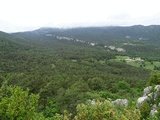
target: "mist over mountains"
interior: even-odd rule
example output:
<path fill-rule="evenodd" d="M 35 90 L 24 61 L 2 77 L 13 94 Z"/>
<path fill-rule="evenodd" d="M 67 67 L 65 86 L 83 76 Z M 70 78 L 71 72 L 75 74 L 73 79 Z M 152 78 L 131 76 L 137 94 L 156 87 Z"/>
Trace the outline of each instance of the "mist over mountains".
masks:
<path fill-rule="evenodd" d="M 63 36 L 73 37 L 81 39 L 96 41 L 101 41 L 117 39 L 121 40 L 124 39 L 130 39 L 147 40 L 151 40 L 158 41 L 160 37 L 160 25 L 152 25 L 148 26 L 138 25 L 134 25 L 136 26 L 131 26 L 123 27 L 119 26 L 103 27 L 87 27 L 69 28 L 48 28 L 42 28 L 32 31 L 27 32 L 23 32 L 15 33 L 16 35 L 28 37 L 34 35 L 40 35 L 51 34 L 55 34 Z"/>

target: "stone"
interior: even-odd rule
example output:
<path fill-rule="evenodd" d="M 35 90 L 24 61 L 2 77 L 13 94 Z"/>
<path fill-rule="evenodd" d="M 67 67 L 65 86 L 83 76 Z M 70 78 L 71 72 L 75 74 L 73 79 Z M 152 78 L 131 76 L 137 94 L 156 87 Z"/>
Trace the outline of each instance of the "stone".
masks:
<path fill-rule="evenodd" d="M 114 101 L 112 101 L 112 104 L 117 105 L 123 106 L 126 107 L 128 106 L 128 100 L 126 99 L 118 99 Z"/>
<path fill-rule="evenodd" d="M 158 111 L 156 109 L 152 109 L 150 112 L 151 115 L 153 115 L 157 113 Z"/>
<path fill-rule="evenodd" d="M 144 89 L 144 93 L 143 96 L 146 96 L 151 92 L 152 86 L 149 86 Z"/>
<path fill-rule="evenodd" d="M 160 107 L 160 103 L 159 102 L 158 107 Z"/>
<path fill-rule="evenodd" d="M 149 86 L 144 89 L 144 92 L 142 97 L 138 98 L 137 103 L 137 108 L 140 108 L 142 104 L 146 101 L 151 102 L 151 100 L 153 104 L 150 104 L 151 109 L 150 114 L 153 115 L 158 112 L 157 109 L 157 105 L 155 104 L 157 99 L 160 97 L 160 85 L 156 85 L 153 90 L 152 87 L 153 86 Z M 160 107 L 160 103 L 159 102 L 158 107 Z"/>
<path fill-rule="evenodd" d="M 149 101 L 151 99 L 147 96 L 145 96 L 138 98 L 137 102 L 139 106 L 140 103 L 140 105 L 144 103 L 145 101 Z"/>

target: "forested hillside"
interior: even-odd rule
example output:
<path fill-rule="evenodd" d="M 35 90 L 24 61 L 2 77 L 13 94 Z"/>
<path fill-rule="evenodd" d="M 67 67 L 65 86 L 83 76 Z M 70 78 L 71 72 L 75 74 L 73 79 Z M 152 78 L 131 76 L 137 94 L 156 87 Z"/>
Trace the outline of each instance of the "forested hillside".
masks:
<path fill-rule="evenodd" d="M 0 107 L 4 108 L 0 112 L 0 117 L 7 119 L 11 119 L 15 115 L 16 120 L 16 113 L 13 112 L 14 115 L 8 114 L 7 110 L 18 109 L 13 107 L 9 108 L 7 101 L 14 99 L 22 99 L 17 97 L 18 94 L 25 98 L 27 107 L 27 100 L 31 100 L 31 107 L 34 103 L 33 109 L 25 109 L 25 107 L 19 110 L 20 111 L 27 110 L 24 113 L 20 112 L 18 118 L 20 116 L 27 115 L 27 119 L 31 111 L 35 113 L 33 119 L 55 119 L 60 120 L 62 119 L 60 114 L 68 115 L 77 120 L 86 119 L 78 115 L 84 106 L 84 110 L 87 105 L 88 100 L 97 100 L 103 101 L 101 108 L 105 107 L 109 105 L 111 110 L 116 111 L 118 110 L 108 103 L 103 100 L 108 99 L 115 100 L 119 98 L 125 99 L 126 98 L 132 101 L 136 100 L 142 94 L 143 90 L 147 85 L 150 75 L 153 70 L 144 68 L 145 66 L 141 67 L 133 66 L 135 65 L 126 64 L 126 60 L 116 61 L 117 56 L 128 56 L 132 58 L 139 57 L 154 64 L 154 62 L 159 60 L 160 43 L 159 38 L 160 26 L 150 26 L 146 27 L 142 26 L 134 26 L 130 27 L 108 27 L 86 28 L 62 29 L 43 28 L 34 31 L 10 34 L 0 32 L 0 84 L 1 88 L 0 99 Z M 133 109 L 139 116 L 134 119 L 139 119 L 140 113 L 135 108 L 135 104 L 131 102 L 131 108 L 127 108 L 122 110 L 122 114 L 117 113 L 117 116 L 125 117 L 128 118 L 125 109 L 130 113 Z M 90 112 L 95 109 L 87 108 Z M 78 108 L 76 113 L 76 106 L 83 106 Z M 99 116 L 94 119 L 99 120 Z M 66 109 L 68 112 L 62 112 Z M 6 94 L 4 90 L 8 91 Z M 69 111 L 72 115 L 70 116 Z M 156 66 L 158 71 L 158 66 Z M 31 96 L 33 97 L 26 97 Z"/>
<path fill-rule="evenodd" d="M 96 27 L 76 28 L 65 29 L 51 28 L 41 28 L 37 30 L 30 32 L 16 33 L 15 35 L 21 36 L 26 38 L 45 39 L 47 38 L 45 37 L 50 37 L 51 39 L 56 36 L 66 37 L 85 41 L 87 42 L 98 43 L 98 46 L 104 47 L 105 46 L 114 46 L 122 48 L 126 50 L 126 54 L 133 57 L 141 57 L 145 59 L 154 60 L 159 60 L 160 56 L 158 53 L 159 53 L 160 49 L 160 26 L 158 25 L 154 25 L 148 26 L 136 25 L 138 26 L 120 27 Z"/>

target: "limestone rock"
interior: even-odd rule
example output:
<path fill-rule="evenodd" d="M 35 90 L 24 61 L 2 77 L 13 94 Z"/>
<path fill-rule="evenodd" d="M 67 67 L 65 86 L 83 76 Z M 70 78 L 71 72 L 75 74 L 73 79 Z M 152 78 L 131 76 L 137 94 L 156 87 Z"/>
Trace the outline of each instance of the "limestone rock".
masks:
<path fill-rule="evenodd" d="M 137 103 L 137 107 L 140 108 L 142 104 L 146 101 L 150 102 L 148 103 L 153 103 L 151 104 L 150 105 L 151 109 L 152 108 L 150 112 L 151 116 L 152 115 L 158 112 L 157 109 L 157 107 L 160 107 L 160 102 L 158 105 L 154 104 L 158 101 L 157 100 L 160 96 L 160 85 L 156 85 L 153 89 L 152 86 L 149 86 L 144 89 L 144 92 L 142 97 L 138 98 Z"/>
<path fill-rule="evenodd" d="M 149 86 L 145 88 L 144 91 L 143 96 L 147 96 L 150 92 L 151 93 L 152 86 Z"/>
<path fill-rule="evenodd" d="M 117 105 L 123 106 L 126 107 L 128 106 L 128 100 L 126 99 L 118 99 L 114 101 L 112 101 L 112 104 Z"/>

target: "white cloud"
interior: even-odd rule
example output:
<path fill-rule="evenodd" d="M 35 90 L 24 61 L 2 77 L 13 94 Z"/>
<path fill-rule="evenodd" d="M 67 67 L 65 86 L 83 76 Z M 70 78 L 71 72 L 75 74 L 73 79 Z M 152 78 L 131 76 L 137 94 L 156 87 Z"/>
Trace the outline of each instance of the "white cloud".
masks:
<path fill-rule="evenodd" d="M 39 27 L 49 25 L 47 26 L 51 25 L 54 27 L 72 26 L 87 25 L 117 25 L 148 24 L 155 24 L 160 23 L 157 21 L 160 21 L 160 17 L 155 16 L 155 14 L 159 16 L 160 10 L 159 4 L 160 2 L 159 0 L 0 0 L 0 20 L 2 20 L 14 25 L 22 27 L 24 26 Z"/>

